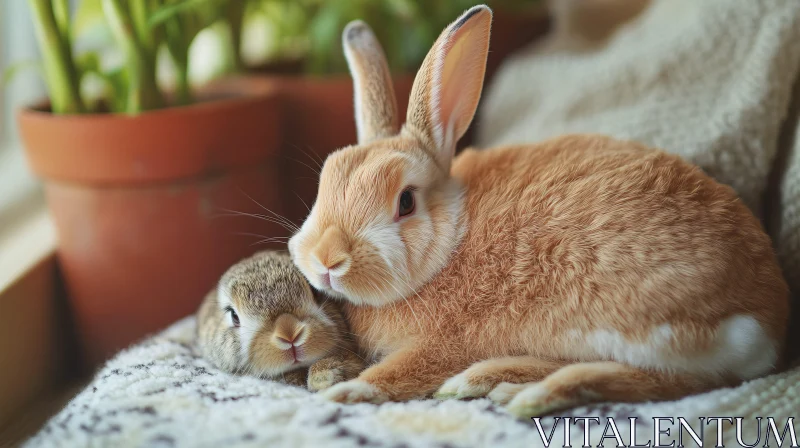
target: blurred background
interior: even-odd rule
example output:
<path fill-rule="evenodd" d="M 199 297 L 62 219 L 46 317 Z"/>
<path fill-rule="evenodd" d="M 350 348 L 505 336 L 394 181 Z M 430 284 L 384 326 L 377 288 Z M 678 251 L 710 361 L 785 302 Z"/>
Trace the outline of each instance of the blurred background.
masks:
<path fill-rule="evenodd" d="M 329 77 L 346 74 L 346 67 L 338 34 L 349 20 L 360 18 L 372 24 L 385 48 L 392 70 L 397 73 L 413 73 L 441 29 L 459 13 L 477 2 L 470 0 L 435 2 L 412 0 L 332 0 L 244 0 L 240 2 L 166 0 L 153 2 L 149 9 L 156 20 L 181 22 L 187 46 L 188 81 L 195 87 L 232 73 L 243 72 L 280 73 L 301 76 Z M 45 61 L 38 45 L 34 17 L 34 1 L 12 0 L 0 4 L 0 71 L 4 77 L 1 91 L 0 166 L 17 168 L 2 171 L 0 198 L 5 210 L 33 184 L 33 179 L 23 167 L 20 141 L 14 115 L 19 107 L 39 101 L 47 94 Z M 118 101 L 124 94 L 118 84 L 126 71 L 125 50 L 115 38 L 110 22 L 104 14 L 102 0 L 65 0 L 52 2 L 53 7 L 62 2 L 69 10 L 70 44 L 73 49 L 75 69 L 81 72 L 77 84 L 84 102 L 91 105 L 101 101 Z M 156 52 L 157 65 L 154 70 L 159 85 L 165 90 L 175 89 L 176 67 L 166 44 L 162 42 Z M 538 17 L 542 11 L 538 0 L 495 0 L 490 4 L 508 16 L 520 14 Z M 518 39 L 525 42 L 531 33 L 527 32 Z"/>

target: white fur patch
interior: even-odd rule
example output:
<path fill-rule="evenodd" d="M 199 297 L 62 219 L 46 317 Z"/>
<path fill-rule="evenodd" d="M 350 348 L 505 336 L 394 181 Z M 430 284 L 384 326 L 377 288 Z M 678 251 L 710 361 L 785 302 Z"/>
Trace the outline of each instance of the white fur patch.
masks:
<path fill-rule="evenodd" d="M 683 354 L 676 351 L 672 342 L 681 335 L 675 335 L 671 326 L 667 324 L 656 327 L 645 342 L 632 342 L 615 330 L 596 330 L 585 336 L 575 330 L 569 332 L 571 349 L 584 361 L 592 361 L 609 359 L 636 366 L 697 373 L 714 374 L 732 373 L 743 379 L 751 379 L 767 373 L 774 365 L 777 359 L 777 352 L 774 342 L 769 338 L 755 318 L 748 315 L 735 315 L 721 322 L 710 349 L 702 353 Z"/>
<path fill-rule="evenodd" d="M 393 223 L 389 224 L 381 222 L 385 217 L 379 216 L 371 222 L 365 225 L 358 235 L 376 248 L 381 257 L 390 269 L 395 272 L 405 272 L 406 269 L 405 262 L 404 246 L 400 237 L 400 228 L 398 223 Z"/>
<path fill-rule="evenodd" d="M 718 337 L 723 343 L 717 353 L 718 357 L 726 360 L 730 370 L 743 379 L 753 379 L 766 373 L 775 366 L 778 356 L 774 342 L 769 338 L 760 325 L 753 317 L 744 315 L 736 315 L 724 321 L 719 330 Z"/>

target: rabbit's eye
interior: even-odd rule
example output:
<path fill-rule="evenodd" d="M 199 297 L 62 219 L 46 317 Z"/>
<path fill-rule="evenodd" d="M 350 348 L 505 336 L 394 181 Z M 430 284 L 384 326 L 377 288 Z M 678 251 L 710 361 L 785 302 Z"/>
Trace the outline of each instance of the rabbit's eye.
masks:
<path fill-rule="evenodd" d="M 225 311 L 230 314 L 231 321 L 234 327 L 239 327 L 240 325 L 240 321 L 239 317 L 235 311 L 231 306 L 225 307 Z"/>
<path fill-rule="evenodd" d="M 398 215 L 400 217 L 404 217 L 410 215 L 414 212 L 415 208 L 415 201 L 413 188 L 406 188 L 401 194 L 399 198 Z"/>

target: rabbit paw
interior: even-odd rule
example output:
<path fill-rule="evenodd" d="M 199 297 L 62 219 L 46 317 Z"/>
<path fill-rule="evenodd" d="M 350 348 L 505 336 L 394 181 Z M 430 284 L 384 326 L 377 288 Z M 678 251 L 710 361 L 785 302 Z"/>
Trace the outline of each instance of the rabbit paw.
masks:
<path fill-rule="evenodd" d="M 487 394 L 487 398 L 499 405 L 506 405 L 521 391 L 528 387 L 530 384 L 521 384 L 504 382 L 499 384 Z"/>
<path fill-rule="evenodd" d="M 375 386 L 362 380 L 356 379 L 337 384 L 321 392 L 321 396 L 331 401 L 350 404 L 355 403 L 367 403 L 380 404 L 390 400 L 388 396 Z"/>
<path fill-rule="evenodd" d="M 533 417 L 546 415 L 554 411 L 570 407 L 575 404 L 575 401 L 554 392 L 544 384 L 538 383 L 523 385 L 525 388 L 520 391 L 508 402 L 507 409 L 509 413 L 519 418 L 527 419 Z"/>
<path fill-rule="evenodd" d="M 283 383 L 289 385 L 293 386 L 304 387 L 306 382 L 306 377 L 307 371 L 301 369 L 287 372 L 282 375 L 278 380 Z"/>
<path fill-rule="evenodd" d="M 480 377 L 474 375 L 470 375 L 470 369 L 469 369 L 447 380 L 439 389 L 434 396 L 439 399 L 455 399 L 485 397 L 492 389 L 492 385 L 485 382 L 480 381 Z"/>
<path fill-rule="evenodd" d="M 336 368 L 322 369 L 317 369 L 311 368 L 308 377 L 308 389 L 311 391 L 320 391 L 329 388 L 345 379 L 342 371 Z"/>

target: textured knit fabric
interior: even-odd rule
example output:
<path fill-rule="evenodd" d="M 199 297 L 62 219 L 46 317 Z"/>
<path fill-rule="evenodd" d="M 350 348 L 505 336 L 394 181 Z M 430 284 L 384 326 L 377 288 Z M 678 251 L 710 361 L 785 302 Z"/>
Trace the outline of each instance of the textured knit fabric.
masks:
<path fill-rule="evenodd" d="M 479 117 L 478 146 L 487 147 L 505 144 L 535 142 L 564 133 L 595 132 L 640 141 L 682 156 L 734 188 L 755 213 L 762 215 L 762 196 L 776 159 L 779 136 L 789 105 L 792 87 L 800 70 L 800 2 L 781 0 L 654 0 L 637 18 L 619 27 L 610 38 L 602 42 L 582 41 L 574 28 L 558 27 L 552 38 L 518 55 L 504 64 L 487 90 Z M 783 215 L 779 234 L 774 235 L 788 279 L 797 292 L 800 282 L 800 158 L 796 142 L 782 186 Z M 557 0 L 561 4 L 581 4 L 572 0 Z"/>
<path fill-rule="evenodd" d="M 381 447 L 439 447 L 500 446 L 535 448 L 544 446 L 534 422 L 515 419 L 486 399 L 467 401 L 447 401 L 427 400 L 402 403 L 344 405 L 328 402 L 302 389 L 254 378 L 233 376 L 214 368 L 200 356 L 194 342 L 195 320 L 189 317 L 159 335 L 123 352 L 105 366 L 88 386 L 27 443 L 26 447 L 210 447 L 345 447 L 358 446 Z M 788 372 L 753 381 L 733 389 L 723 389 L 673 402 L 641 404 L 600 404 L 559 413 L 540 422 L 547 436 L 555 425 L 553 447 L 563 447 L 563 421 L 556 423 L 552 417 L 597 417 L 602 424 L 588 423 L 591 446 L 597 446 L 608 417 L 614 417 L 621 437 L 627 446 L 631 435 L 631 418 L 635 418 L 636 441 L 641 444 L 653 439 L 654 417 L 673 417 L 673 425 L 665 421 L 661 428 L 671 427 L 671 437 L 662 436 L 661 442 L 667 445 L 677 437 L 677 417 L 684 417 L 698 432 L 702 426 L 698 417 L 742 417 L 746 442 L 753 444 L 757 435 L 757 417 L 773 417 L 779 430 L 783 430 L 788 417 L 800 417 L 800 367 Z M 571 446 L 582 447 L 584 434 L 581 424 L 570 423 Z M 737 446 L 734 425 L 723 423 L 724 446 Z M 716 441 L 716 425 L 705 425 L 704 446 L 713 447 Z M 607 439 L 604 446 L 617 447 L 613 439 Z M 684 446 L 695 446 L 685 434 Z M 799 420 L 794 422 L 795 432 L 800 435 Z M 762 420 L 762 438 L 768 424 Z M 772 438 L 769 446 L 777 446 Z"/>
<path fill-rule="evenodd" d="M 794 87 L 794 96 L 790 116 L 784 127 L 785 134 L 781 147 L 781 159 L 773 176 L 777 184 L 777 189 L 772 192 L 778 198 L 771 198 L 771 203 L 776 209 L 772 211 L 771 215 L 774 221 L 772 226 L 778 249 L 778 254 L 783 265 L 784 271 L 796 298 L 796 305 L 800 297 L 800 76 Z M 795 320 L 800 319 L 800 315 L 795 311 Z M 795 351 L 800 355 L 800 350 Z"/>

